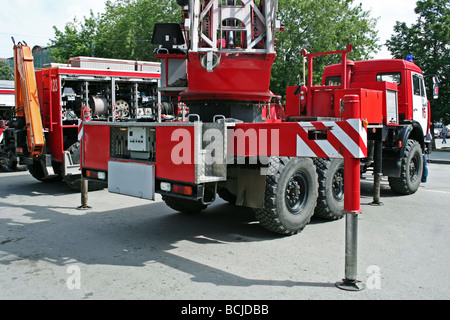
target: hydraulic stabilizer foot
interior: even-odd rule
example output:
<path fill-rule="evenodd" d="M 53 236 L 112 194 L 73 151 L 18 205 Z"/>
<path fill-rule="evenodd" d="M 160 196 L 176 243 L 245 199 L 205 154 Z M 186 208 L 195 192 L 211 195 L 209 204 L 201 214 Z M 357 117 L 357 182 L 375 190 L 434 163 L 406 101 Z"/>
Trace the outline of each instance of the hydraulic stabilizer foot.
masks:
<path fill-rule="evenodd" d="M 345 279 L 341 282 L 335 284 L 340 289 L 350 291 L 362 291 L 365 287 L 360 281 L 356 280 L 357 276 L 358 228 L 358 216 L 362 213 L 360 205 L 360 160 L 355 158 L 346 158 L 344 161 L 345 182 L 344 187 L 344 212 L 346 216 L 345 249 Z M 343 100 L 344 107 L 351 114 L 351 118 L 360 119 L 360 104 L 359 97 L 355 95 L 346 95 Z"/>
<path fill-rule="evenodd" d="M 81 206 L 77 207 L 77 210 L 86 210 L 93 209 L 89 206 L 88 205 L 88 181 L 82 178 L 81 181 Z"/>
<path fill-rule="evenodd" d="M 336 286 L 340 289 L 348 291 L 360 291 L 365 288 L 364 284 L 357 280 L 357 256 L 358 248 L 357 244 L 358 234 L 358 218 L 359 212 L 353 211 L 355 212 L 346 212 L 346 236 L 345 259 L 345 279 L 341 282 L 337 282 Z"/>
<path fill-rule="evenodd" d="M 381 188 L 382 166 L 382 162 L 383 142 L 381 141 L 376 141 L 375 144 L 375 153 L 374 176 L 374 183 L 373 198 L 373 202 L 370 203 L 370 205 L 375 206 L 381 206 L 384 204 L 380 201 L 381 195 Z"/>
<path fill-rule="evenodd" d="M 337 282 L 336 285 L 338 288 L 347 291 L 361 291 L 365 289 L 365 285 L 360 281 L 354 280 L 349 280 L 343 279 L 342 282 Z"/>

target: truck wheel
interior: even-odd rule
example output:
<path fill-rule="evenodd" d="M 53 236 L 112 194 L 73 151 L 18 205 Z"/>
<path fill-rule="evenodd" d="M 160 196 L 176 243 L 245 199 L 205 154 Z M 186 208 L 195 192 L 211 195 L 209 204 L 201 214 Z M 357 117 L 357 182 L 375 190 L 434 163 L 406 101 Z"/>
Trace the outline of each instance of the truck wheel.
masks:
<path fill-rule="evenodd" d="M 417 141 L 413 140 L 408 140 L 401 163 L 401 177 L 388 177 L 390 187 L 393 192 L 398 194 L 405 195 L 409 195 L 415 193 L 418 189 L 420 185 L 421 181 L 421 177 L 423 172 L 423 162 L 422 151 L 420 145 Z"/>
<path fill-rule="evenodd" d="M 34 159 L 33 164 L 27 166 L 29 173 L 36 179 L 43 182 L 49 181 L 43 179 L 47 177 L 46 173 L 39 160 L 35 160 Z"/>
<path fill-rule="evenodd" d="M 236 195 L 235 195 L 229 191 L 230 190 L 223 188 L 219 188 L 217 192 L 220 198 L 232 204 L 235 204 L 237 199 Z"/>
<path fill-rule="evenodd" d="M 17 157 L 16 159 L 15 154 L 13 151 L 9 151 L 8 154 L 8 156 L 5 162 L 6 162 L 6 167 L 5 165 L 6 170 L 11 171 L 16 171 L 18 167 Z"/>
<path fill-rule="evenodd" d="M 49 182 L 60 182 L 62 179 L 61 175 L 59 175 L 57 171 L 58 167 L 55 162 L 54 164 L 53 162 L 53 168 L 55 171 L 56 175 L 49 175 L 47 174 L 47 170 L 43 167 L 39 159 L 33 159 L 33 164 L 29 165 L 27 165 L 27 168 L 30 174 L 36 179 L 42 182 L 48 183 Z"/>
<path fill-rule="evenodd" d="M 314 160 L 316 166 L 316 170 L 318 174 L 318 184 L 319 184 L 317 205 L 315 211 L 315 217 L 330 220 L 338 220 L 344 217 L 343 209 L 344 211 L 344 161 L 340 159 L 325 159 L 319 158 Z"/>
<path fill-rule="evenodd" d="M 205 205 L 199 201 L 184 199 L 171 196 L 163 195 L 162 198 L 166 205 L 176 211 L 190 214 L 197 213 L 207 208 L 207 205 Z"/>
<path fill-rule="evenodd" d="M 274 158 L 270 160 L 269 173 L 275 173 L 266 177 L 265 199 L 264 209 L 255 209 L 255 214 L 261 225 L 268 230 L 283 235 L 292 235 L 301 231 L 309 223 L 314 211 L 317 202 L 318 192 L 318 180 L 316 171 L 312 160 L 305 158 Z"/>

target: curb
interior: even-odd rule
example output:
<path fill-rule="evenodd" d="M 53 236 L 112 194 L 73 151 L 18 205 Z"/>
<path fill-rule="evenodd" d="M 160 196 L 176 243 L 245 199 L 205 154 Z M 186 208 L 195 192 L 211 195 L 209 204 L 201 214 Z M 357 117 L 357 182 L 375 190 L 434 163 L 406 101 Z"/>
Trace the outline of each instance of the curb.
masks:
<path fill-rule="evenodd" d="M 450 160 L 434 160 L 430 159 L 429 158 L 428 163 L 439 164 L 450 164 Z"/>

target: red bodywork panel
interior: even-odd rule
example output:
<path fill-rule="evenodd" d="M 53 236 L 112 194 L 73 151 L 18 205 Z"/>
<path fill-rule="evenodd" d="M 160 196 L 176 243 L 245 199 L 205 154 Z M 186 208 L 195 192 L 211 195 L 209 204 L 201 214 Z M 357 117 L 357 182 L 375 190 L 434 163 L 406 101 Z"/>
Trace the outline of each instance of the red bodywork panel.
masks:
<path fill-rule="evenodd" d="M 290 86 L 286 88 L 286 96 L 285 113 L 287 118 L 292 117 L 299 117 L 301 114 L 300 97 L 300 93 L 296 94 L 294 94 L 298 87 L 294 86 Z"/>
<path fill-rule="evenodd" d="M 107 171 L 108 169 L 108 162 L 110 158 L 110 125 L 84 125 L 84 134 L 82 140 L 82 146 L 83 150 L 89 150 L 83 153 L 83 158 L 82 167 L 86 169 L 97 169 Z"/>
<path fill-rule="evenodd" d="M 201 60 L 203 56 L 199 53 L 190 53 L 188 67 L 188 90 L 181 94 L 182 99 L 187 101 L 196 100 L 231 100 L 260 101 L 269 102 L 274 94 L 269 90 L 270 85 L 271 69 L 276 56 L 275 54 L 239 54 L 223 53 L 218 67 L 209 73 L 202 65 Z"/>
<path fill-rule="evenodd" d="M 191 183 L 195 183 L 195 165 L 194 161 L 195 151 L 194 145 L 195 129 L 193 126 L 185 127 L 181 126 L 160 126 L 156 128 L 156 177 L 161 179 L 177 181 L 182 181 Z M 174 156 L 188 157 L 190 160 L 187 161 L 180 164 L 175 164 L 172 160 L 172 152 L 175 152 Z M 185 146 L 190 146 L 190 155 L 180 154 L 178 149 L 173 149 L 181 144 Z M 180 130 L 178 136 L 176 130 Z M 186 131 L 190 133 L 186 136 Z M 176 138 L 173 142 L 172 137 Z"/>

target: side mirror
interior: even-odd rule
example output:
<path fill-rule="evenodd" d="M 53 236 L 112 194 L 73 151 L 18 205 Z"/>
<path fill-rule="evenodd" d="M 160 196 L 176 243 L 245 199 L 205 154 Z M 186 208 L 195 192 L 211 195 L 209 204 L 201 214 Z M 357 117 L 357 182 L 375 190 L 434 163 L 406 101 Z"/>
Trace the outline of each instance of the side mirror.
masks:
<path fill-rule="evenodd" d="M 439 86 L 440 80 L 438 76 L 434 76 L 433 79 L 433 97 L 434 99 L 438 99 L 439 97 Z"/>

